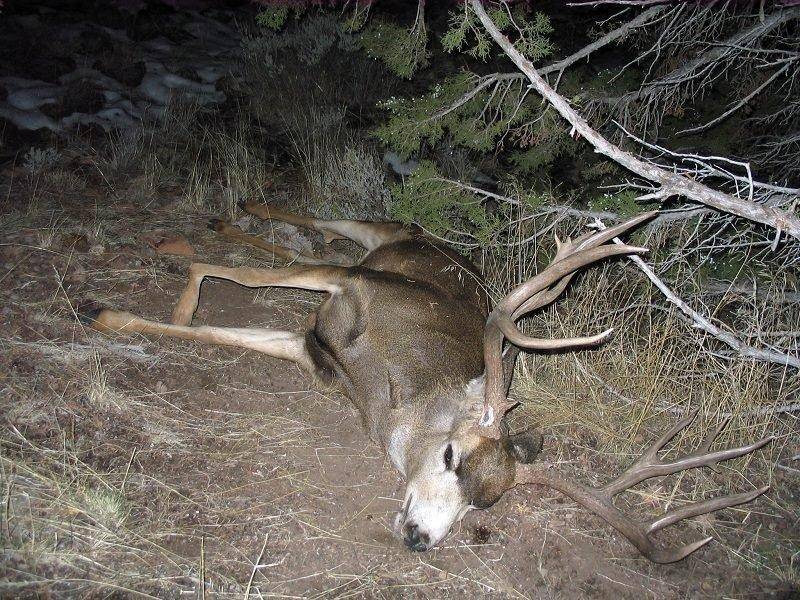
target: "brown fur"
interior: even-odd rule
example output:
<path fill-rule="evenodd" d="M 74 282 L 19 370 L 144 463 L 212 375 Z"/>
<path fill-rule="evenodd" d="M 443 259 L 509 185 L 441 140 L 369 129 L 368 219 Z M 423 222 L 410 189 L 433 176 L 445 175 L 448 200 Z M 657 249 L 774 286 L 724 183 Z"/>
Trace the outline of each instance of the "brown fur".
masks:
<path fill-rule="evenodd" d="M 471 505 L 477 508 L 487 508 L 495 503 L 514 483 L 516 464 L 511 451 L 507 444 L 500 440 L 483 437 L 478 444 L 460 463 L 456 470 L 459 480 L 459 484 L 466 499 Z"/>

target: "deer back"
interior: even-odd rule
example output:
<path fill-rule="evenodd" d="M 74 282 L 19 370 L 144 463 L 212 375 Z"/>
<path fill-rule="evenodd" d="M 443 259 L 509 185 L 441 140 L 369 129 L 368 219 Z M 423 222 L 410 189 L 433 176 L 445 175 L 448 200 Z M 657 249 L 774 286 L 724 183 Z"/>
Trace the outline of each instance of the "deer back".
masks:
<path fill-rule="evenodd" d="M 341 388 L 356 405 L 372 438 L 386 447 L 396 410 L 415 408 L 415 404 L 424 403 L 439 390 L 450 387 L 460 388 L 483 372 L 482 338 L 487 312 L 487 303 L 481 275 L 472 263 L 455 252 L 421 236 L 415 236 L 380 246 L 367 255 L 358 266 L 351 267 L 342 292 L 329 297 L 317 311 L 315 326 L 307 335 L 306 344 L 320 378 Z"/>

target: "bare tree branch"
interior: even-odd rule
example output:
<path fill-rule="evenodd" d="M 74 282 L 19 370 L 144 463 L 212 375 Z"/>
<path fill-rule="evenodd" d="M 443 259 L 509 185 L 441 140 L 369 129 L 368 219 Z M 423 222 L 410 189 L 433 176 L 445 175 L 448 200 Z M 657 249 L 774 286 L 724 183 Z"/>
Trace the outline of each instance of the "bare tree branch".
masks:
<path fill-rule="evenodd" d="M 587 57 L 592 53 L 619 39 L 626 37 L 629 33 L 635 29 L 648 25 L 652 19 L 664 11 L 664 6 L 655 6 L 643 12 L 632 20 L 625 23 L 619 27 L 607 33 L 594 42 L 587 45 L 571 55 L 561 60 L 543 67 L 539 71 L 540 75 L 545 75 L 555 72 L 562 72 L 568 67 L 582 59 Z"/>
<path fill-rule="evenodd" d="M 591 1 L 579 2 L 573 2 L 567 3 L 567 6 L 582 7 L 590 6 L 593 7 L 603 5 L 615 5 L 638 6 L 646 6 L 664 4 L 674 1 L 672 0 L 589 0 Z"/>
<path fill-rule="evenodd" d="M 662 293 L 665 297 L 690 319 L 695 327 L 709 334 L 730 347 L 740 355 L 747 358 L 788 366 L 800 369 L 800 358 L 770 349 L 756 348 L 744 342 L 731 333 L 724 331 L 715 325 L 707 318 L 693 309 L 670 289 L 639 256 L 627 256 L 648 278 Z M 606 228 L 601 220 L 595 219 L 596 228 L 602 229 Z M 625 244 L 618 238 L 613 238 L 615 244 Z"/>
<path fill-rule="evenodd" d="M 470 0 L 470 5 L 488 32 L 514 63 L 528 78 L 533 86 L 572 126 L 572 133 L 579 133 L 594 147 L 595 151 L 611 159 L 636 174 L 658 184 L 660 188 L 648 197 L 662 199 L 674 195 L 680 195 L 715 209 L 766 225 L 800 240 L 800 218 L 784 210 L 760 205 L 749 200 L 735 197 L 644 161 L 612 144 L 596 131 L 541 77 L 530 61 L 526 59 L 497 27 L 485 11 L 480 0 Z"/>
<path fill-rule="evenodd" d="M 652 23 L 652 19 L 664 11 L 664 7 L 654 7 L 645 11 L 636 17 L 572 54 L 556 62 L 546 65 L 539 70 L 540 74 L 545 75 L 557 72 L 561 73 L 567 68 L 609 44 L 625 37 L 634 30 Z M 471 100 L 484 90 L 500 82 L 509 82 L 525 80 L 525 75 L 521 73 L 495 73 L 475 78 L 475 86 L 449 105 L 437 111 L 421 122 L 425 123 L 442 118 L 459 108 Z"/>
<path fill-rule="evenodd" d="M 706 130 L 721 122 L 734 113 L 762 91 L 781 75 L 788 70 L 793 62 L 787 62 L 783 67 L 775 72 L 765 81 L 746 96 L 741 99 L 737 102 L 729 109 L 715 118 L 702 125 L 695 127 L 682 130 L 677 133 L 678 135 L 696 133 Z"/>
<path fill-rule="evenodd" d="M 784 7 L 758 21 L 749 27 L 737 32 L 725 40 L 713 44 L 706 50 L 662 77 L 644 84 L 638 89 L 616 97 L 600 98 L 591 102 L 596 105 L 614 106 L 619 116 L 624 115 L 630 103 L 638 100 L 645 105 L 637 107 L 637 112 L 649 115 L 655 111 L 654 105 L 663 110 L 663 105 L 674 104 L 675 89 L 691 87 L 691 92 L 686 93 L 693 98 L 705 87 L 713 82 L 725 72 L 719 65 L 733 61 L 744 54 L 759 51 L 753 46 L 766 35 L 790 20 L 800 18 L 800 6 L 792 7 Z M 662 117 L 658 114 L 645 122 L 653 120 L 656 129 Z M 638 130 L 643 130 L 639 125 Z"/>
<path fill-rule="evenodd" d="M 448 106 L 437 111 L 432 115 L 420 123 L 425 123 L 439 119 L 456 110 L 471 100 L 483 90 L 495 84 L 502 82 L 511 82 L 520 80 L 524 78 L 521 74 L 515 73 L 496 73 L 476 78 L 477 83 L 475 87 L 464 94 L 454 102 Z"/>

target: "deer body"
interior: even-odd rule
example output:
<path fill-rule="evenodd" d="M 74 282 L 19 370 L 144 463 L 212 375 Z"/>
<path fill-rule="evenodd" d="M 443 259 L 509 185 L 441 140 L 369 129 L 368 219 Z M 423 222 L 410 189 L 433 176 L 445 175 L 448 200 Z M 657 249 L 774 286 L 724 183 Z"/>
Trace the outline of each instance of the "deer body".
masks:
<path fill-rule="evenodd" d="M 510 406 L 506 397 L 517 349 L 564 349 L 597 344 L 606 339 L 611 330 L 594 336 L 556 340 L 526 337 L 514 324 L 520 317 L 556 300 L 579 269 L 607 257 L 644 251 L 640 248 L 606 243 L 652 215 L 642 215 L 607 230 L 561 244 L 552 263 L 529 281 L 514 289 L 489 312 L 481 274 L 467 259 L 414 229 L 391 223 L 317 220 L 249 203 L 244 209 L 261 218 L 279 220 L 319 231 L 327 241 L 349 237 L 369 251 L 357 265 L 337 264 L 268 243 L 221 221 L 212 221 L 212 228 L 226 237 L 265 249 L 296 263 L 281 269 L 232 268 L 203 264 L 190 266 L 189 280 L 173 312 L 171 323 L 153 322 L 123 311 L 80 311 L 83 319 L 102 331 L 166 335 L 207 343 L 244 347 L 298 363 L 316 379 L 343 390 L 357 408 L 369 436 L 383 448 L 407 482 L 403 506 L 395 519 L 395 529 L 411 550 L 426 550 L 442 541 L 452 526 L 471 508 L 488 508 L 515 485 L 536 484 L 556 489 L 603 518 L 654 562 L 677 561 L 708 542 L 710 538 L 674 549 L 659 549 L 649 535 L 679 520 L 750 501 L 767 488 L 713 499 L 678 508 L 647 524 L 628 518 L 612 504 L 615 495 L 646 479 L 711 464 L 751 452 L 770 440 L 739 448 L 710 452 L 713 434 L 699 450 L 664 463 L 657 452 L 692 420 L 686 418 L 664 435 L 619 477 L 597 489 L 567 479 L 550 470 L 531 466 L 542 444 L 539 433 L 508 434 L 501 420 Z M 205 277 L 223 278 L 250 287 L 291 287 L 328 293 L 305 333 L 267 329 L 190 326 Z"/>
<path fill-rule="evenodd" d="M 465 408 L 447 399 L 447 390 L 462 390 L 483 372 L 482 339 L 487 312 L 481 277 L 475 268 L 460 255 L 425 238 L 411 235 L 375 248 L 356 266 L 346 270 L 341 293 L 330 295 L 317 310 L 314 327 L 306 334 L 306 348 L 313 363 L 313 372 L 323 383 L 339 386 L 358 408 L 370 437 L 388 451 L 396 467 L 405 473 L 405 465 L 397 450 L 408 437 L 404 432 L 421 430 L 432 423 L 453 422 Z"/>

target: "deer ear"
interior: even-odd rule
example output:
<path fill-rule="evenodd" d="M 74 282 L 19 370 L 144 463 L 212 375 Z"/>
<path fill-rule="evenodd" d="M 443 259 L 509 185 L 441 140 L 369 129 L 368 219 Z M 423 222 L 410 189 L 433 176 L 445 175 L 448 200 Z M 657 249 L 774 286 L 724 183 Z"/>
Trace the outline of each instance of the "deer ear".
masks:
<path fill-rule="evenodd" d="M 508 436 L 505 441 L 508 450 L 518 463 L 525 464 L 531 463 L 535 460 L 541 449 L 543 444 L 543 435 L 537 430 L 531 429 L 521 433 Z"/>

